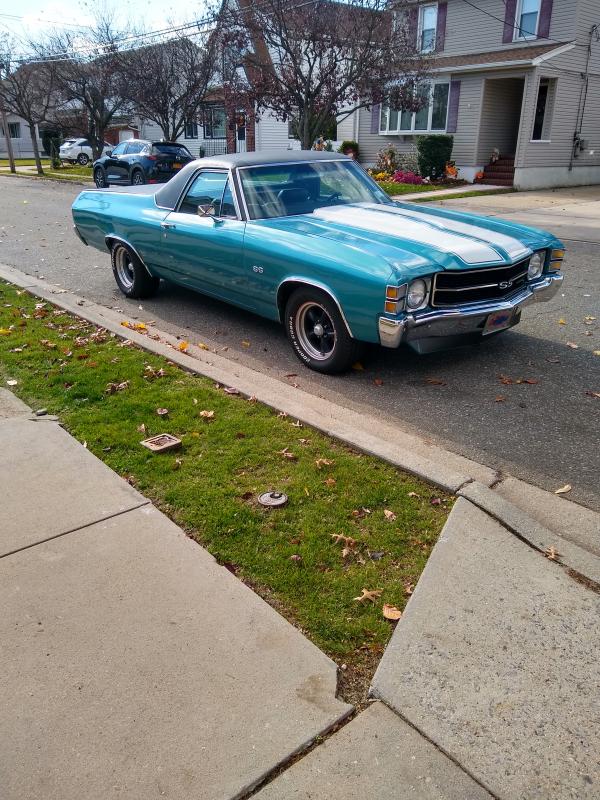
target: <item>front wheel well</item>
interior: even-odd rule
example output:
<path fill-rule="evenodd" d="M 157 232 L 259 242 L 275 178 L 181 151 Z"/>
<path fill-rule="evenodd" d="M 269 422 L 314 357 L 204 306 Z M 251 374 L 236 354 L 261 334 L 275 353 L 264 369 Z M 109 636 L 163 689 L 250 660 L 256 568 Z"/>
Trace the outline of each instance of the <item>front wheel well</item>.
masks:
<path fill-rule="evenodd" d="M 278 289 L 277 300 L 278 313 L 280 321 L 283 322 L 285 317 L 285 310 L 288 302 L 293 292 L 300 288 L 305 289 L 315 289 L 328 295 L 338 308 L 350 336 L 353 336 L 340 304 L 336 297 L 329 289 L 324 286 L 318 285 L 311 282 L 300 279 L 295 279 L 284 282 Z"/>

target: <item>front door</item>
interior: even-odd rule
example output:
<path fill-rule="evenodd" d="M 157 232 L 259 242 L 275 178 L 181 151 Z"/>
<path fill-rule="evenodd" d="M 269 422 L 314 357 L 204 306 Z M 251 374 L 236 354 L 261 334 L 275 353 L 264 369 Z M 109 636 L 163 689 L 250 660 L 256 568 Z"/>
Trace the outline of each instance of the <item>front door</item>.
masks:
<path fill-rule="evenodd" d="M 113 149 L 111 154 L 104 163 L 107 181 L 110 183 L 119 183 L 128 182 L 128 164 L 125 157 L 127 142 L 122 142 Z"/>
<path fill-rule="evenodd" d="M 238 218 L 231 190 L 227 172 L 218 170 L 202 170 L 193 180 L 178 207 L 162 221 L 161 252 L 161 263 L 165 271 L 171 273 L 174 281 L 206 293 L 247 306 L 236 288 L 242 278 L 243 259 L 242 255 L 245 223 Z M 211 216 L 204 216 L 197 213 L 200 207 L 211 207 Z"/>

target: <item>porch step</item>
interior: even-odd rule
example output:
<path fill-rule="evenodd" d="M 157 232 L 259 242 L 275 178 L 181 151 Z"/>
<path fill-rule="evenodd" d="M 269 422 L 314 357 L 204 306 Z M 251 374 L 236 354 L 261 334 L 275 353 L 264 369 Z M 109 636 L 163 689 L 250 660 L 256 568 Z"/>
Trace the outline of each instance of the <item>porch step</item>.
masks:
<path fill-rule="evenodd" d="M 482 184 L 506 186 L 512 187 L 514 183 L 514 176 L 509 178 L 498 178 L 494 176 L 490 176 L 486 177 L 483 178 L 476 182 Z"/>
<path fill-rule="evenodd" d="M 495 184 L 505 186 L 512 186 L 514 182 L 514 156 L 502 155 L 498 160 L 487 165 L 483 171 L 485 176 L 478 182 L 485 184 Z"/>

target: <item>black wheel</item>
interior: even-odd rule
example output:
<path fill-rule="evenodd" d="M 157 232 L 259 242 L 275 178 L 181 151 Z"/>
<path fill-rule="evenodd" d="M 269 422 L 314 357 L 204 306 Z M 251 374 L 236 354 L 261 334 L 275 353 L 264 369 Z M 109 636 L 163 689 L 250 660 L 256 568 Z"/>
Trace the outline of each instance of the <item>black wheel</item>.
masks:
<path fill-rule="evenodd" d="M 137 169 L 132 172 L 131 177 L 131 185 L 144 185 L 146 182 L 144 174 L 141 170 Z"/>
<path fill-rule="evenodd" d="M 94 170 L 94 176 L 93 174 L 95 184 L 99 188 L 105 188 L 109 186 L 108 181 L 107 183 L 106 176 L 104 171 L 100 166 Z"/>
<path fill-rule="evenodd" d="M 78 154 L 77 161 L 81 166 L 85 166 L 89 163 L 90 159 L 88 155 L 87 154 L 82 152 L 83 153 Z"/>
<path fill-rule="evenodd" d="M 120 242 L 116 242 L 112 247 L 111 254 L 113 273 L 117 284 L 124 295 L 129 298 L 141 299 L 151 297 L 157 292 L 159 285 L 159 279 L 150 275 L 141 261 L 129 248 Z"/>
<path fill-rule="evenodd" d="M 350 336 L 337 306 L 329 296 L 319 290 L 306 287 L 297 289 L 290 297 L 286 305 L 285 316 L 286 333 L 298 358 L 307 366 L 316 371 L 328 374 L 344 372 L 359 358 L 363 350 L 362 344 Z"/>

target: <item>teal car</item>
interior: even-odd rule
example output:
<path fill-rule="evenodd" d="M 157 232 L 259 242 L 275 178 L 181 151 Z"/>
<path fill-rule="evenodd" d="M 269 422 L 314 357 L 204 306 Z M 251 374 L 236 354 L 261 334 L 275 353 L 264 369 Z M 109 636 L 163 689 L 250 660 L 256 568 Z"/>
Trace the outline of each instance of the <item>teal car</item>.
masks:
<path fill-rule="evenodd" d="M 115 280 L 125 297 L 146 299 L 157 291 L 162 278 L 283 323 L 296 356 L 311 369 L 326 373 L 344 372 L 358 359 L 365 342 L 395 349 L 405 343 L 422 354 L 477 341 L 516 325 L 526 304 L 551 299 L 562 282 L 563 245 L 552 234 L 497 219 L 392 201 L 354 160 L 336 153 L 285 151 L 281 153 L 252 153 L 212 157 L 193 161 L 164 186 L 141 186 L 82 191 L 72 206 L 75 230 L 82 242 L 110 253 Z"/>

